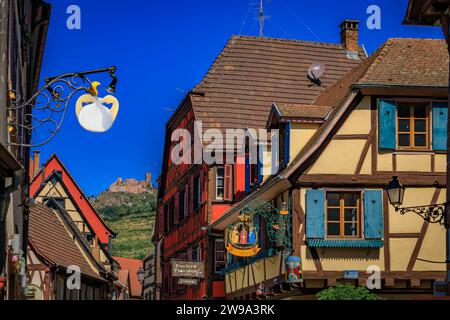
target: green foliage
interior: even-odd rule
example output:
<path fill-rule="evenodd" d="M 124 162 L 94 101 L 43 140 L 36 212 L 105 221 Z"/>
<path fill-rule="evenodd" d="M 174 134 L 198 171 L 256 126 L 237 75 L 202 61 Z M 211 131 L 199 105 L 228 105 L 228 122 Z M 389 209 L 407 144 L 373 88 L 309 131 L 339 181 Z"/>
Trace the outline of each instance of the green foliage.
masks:
<path fill-rule="evenodd" d="M 97 197 L 90 199 L 93 205 L 109 227 L 117 233 L 117 237 L 113 240 L 112 247 L 112 255 L 117 256 L 138 259 L 142 259 L 150 253 L 153 247 L 151 241 L 151 237 L 154 225 L 156 206 L 156 192 L 152 192 L 137 194 L 104 192 Z"/>
<path fill-rule="evenodd" d="M 331 287 L 320 292 L 315 296 L 320 300 L 380 300 L 382 298 L 370 292 L 367 288 L 359 286 L 356 287 L 350 284 L 339 284 L 335 287 Z"/>

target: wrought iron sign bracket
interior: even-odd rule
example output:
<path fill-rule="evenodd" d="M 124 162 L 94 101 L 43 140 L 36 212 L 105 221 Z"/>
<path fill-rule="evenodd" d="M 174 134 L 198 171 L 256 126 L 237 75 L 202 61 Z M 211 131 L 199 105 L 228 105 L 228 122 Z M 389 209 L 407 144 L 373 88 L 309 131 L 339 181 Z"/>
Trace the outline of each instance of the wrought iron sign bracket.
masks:
<path fill-rule="evenodd" d="M 445 209 L 448 203 L 442 203 L 444 204 L 439 204 L 423 206 L 406 207 L 402 207 L 396 206 L 395 208 L 396 212 L 398 212 L 403 215 L 410 213 L 414 213 L 420 216 L 426 221 L 430 223 L 435 224 L 447 225 L 446 217 L 445 213 Z"/>
<path fill-rule="evenodd" d="M 8 116 L 7 125 L 8 131 L 11 137 L 11 142 L 9 146 L 34 148 L 44 145 L 51 141 L 59 131 L 64 121 L 67 110 L 72 99 L 77 93 L 90 93 L 94 90 L 93 83 L 87 76 L 97 74 L 108 73 L 111 79 L 111 82 L 106 90 L 111 93 L 115 92 L 117 82 L 116 71 L 116 67 L 105 68 L 81 72 L 68 73 L 45 79 L 45 85 L 41 88 L 28 100 L 24 101 L 17 90 L 9 90 L 9 105 L 7 109 Z M 33 144 L 28 144 L 22 141 L 25 136 L 29 136 L 38 129 L 48 125 L 48 135 L 40 142 Z"/>

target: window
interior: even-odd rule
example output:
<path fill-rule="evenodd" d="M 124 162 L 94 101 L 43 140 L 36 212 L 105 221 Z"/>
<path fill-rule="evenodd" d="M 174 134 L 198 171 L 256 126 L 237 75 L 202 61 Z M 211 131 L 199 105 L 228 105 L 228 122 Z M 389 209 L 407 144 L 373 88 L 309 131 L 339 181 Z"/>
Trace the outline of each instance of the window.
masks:
<path fill-rule="evenodd" d="M 49 207 L 53 209 L 60 209 L 54 205 L 50 202 L 50 199 L 54 200 L 57 205 L 62 208 L 65 209 L 65 199 L 60 197 L 45 197 L 43 200 L 45 204 Z"/>
<path fill-rule="evenodd" d="M 224 241 L 223 239 L 215 239 L 215 256 L 214 267 L 215 273 L 220 273 L 222 269 L 226 266 L 226 255 Z"/>
<path fill-rule="evenodd" d="M 201 245 L 199 242 L 199 244 L 191 249 L 191 261 L 196 262 L 200 262 L 201 260 Z"/>
<path fill-rule="evenodd" d="M 182 190 L 179 194 L 179 204 L 178 208 L 179 212 L 178 211 L 179 215 L 178 220 L 179 222 L 183 220 L 185 216 L 185 211 L 184 213 L 185 207 L 185 203 L 184 205 L 185 197 L 185 190 Z"/>
<path fill-rule="evenodd" d="M 413 149 L 416 148 L 425 149 L 430 147 L 429 126 L 429 109 L 427 104 L 398 104 L 397 117 L 397 144 L 398 148 L 409 148 Z"/>
<path fill-rule="evenodd" d="M 223 200 L 224 198 L 224 167 L 217 167 L 216 174 L 216 199 L 219 200 Z"/>
<path fill-rule="evenodd" d="M 327 236 L 331 237 L 352 238 L 356 238 L 360 236 L 360 194 L 355 192 L 353 193 L 345 193 L 329 192 L 326 197 L 327 203 Z"/>

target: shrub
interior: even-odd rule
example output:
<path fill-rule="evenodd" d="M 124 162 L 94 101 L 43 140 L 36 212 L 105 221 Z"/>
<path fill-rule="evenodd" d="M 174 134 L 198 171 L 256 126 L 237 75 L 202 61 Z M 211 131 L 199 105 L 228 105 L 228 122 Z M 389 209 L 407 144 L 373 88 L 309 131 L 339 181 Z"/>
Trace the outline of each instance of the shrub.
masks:
<path fill-rule="evenodd" d="M 359 286 L 356 287 L 350 284 L 339 284 L 335 287 L 331 287 L 320 292 L 315 296 L 320 300 L 381 300 L 380 297 L 370 292 L 367 288 Z"/>

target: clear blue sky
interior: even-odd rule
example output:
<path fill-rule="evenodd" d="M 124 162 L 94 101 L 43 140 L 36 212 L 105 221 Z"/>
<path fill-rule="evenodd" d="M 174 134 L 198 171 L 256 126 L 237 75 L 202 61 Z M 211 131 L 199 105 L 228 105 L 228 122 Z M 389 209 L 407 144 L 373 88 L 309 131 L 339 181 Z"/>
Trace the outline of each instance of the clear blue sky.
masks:
<path fill-rule="evenodd" d="M 95 134 L 86 132 L 78 125 L 72 105 L 60 133 L 51 143 L 40 148 L 43 161 L 53 153 L 57 153 L 88 196 L 105 190 L 117 177 L 131 177 L 143 179 L 146 171 L 152 172 L 155 180 L 160 173 L 164 138 L 165 123 L 185 94 L 178 89 L 188 91 L 199 82 L 232 34 L 258 35 L 257 0 L 203 0 L 187 1 L 183 0 L 161 1 L 137 0 L 122 1 L 112 0 L 47 0 L 54 5 L 41 77 L 53 76 L 65 72 L 86 70 L 113 65 L 118 67 L 119 82 L 117 96 L 122 104 L 115 126 L 106 134 Z M 403 26 L 401 23 L 405 13 L 407 0 L 313 0 L 264 0 L 267 12 L 271 17 L 266 23 L 264 30 L 265 36 L 329 42 L 339 43 L 338 25 L 346 18 L 361 20 L 360 40 L 370 54 L 389 37 L 410 37 L 443 38 L 440 28 Z M 373 3 L 381 7 L 382 30 L 368 30 L 365 22 L 367 18 L 366 8 Z M 81 7 L 81 30 L 70 31 L 66 27 L 66 9 L 72 3 Z"/>

